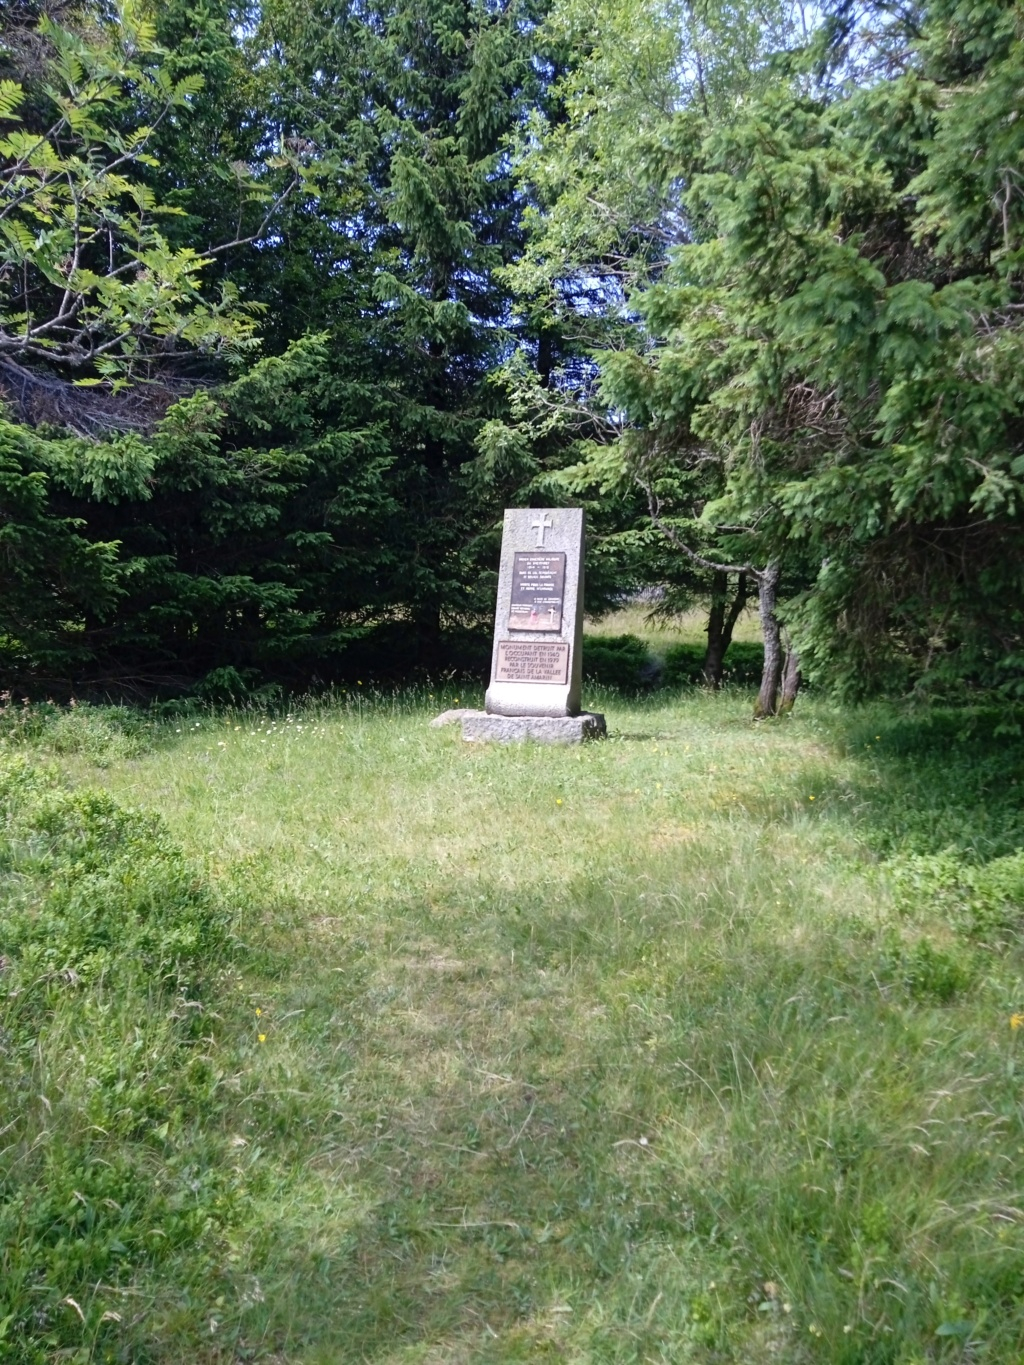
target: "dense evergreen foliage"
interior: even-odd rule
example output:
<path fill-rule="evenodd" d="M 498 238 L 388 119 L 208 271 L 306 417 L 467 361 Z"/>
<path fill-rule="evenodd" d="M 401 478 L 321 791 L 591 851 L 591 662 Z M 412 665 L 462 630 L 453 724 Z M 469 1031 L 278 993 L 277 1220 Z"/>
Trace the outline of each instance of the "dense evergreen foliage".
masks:
<path fill-rule="evenodd" d="M 851 693 L 877 687 L 982 683 L 1016 690 L 1021 673 L 1020 482 L 1023 471 L 1020 376 L 1022 215 L 1020 110 L 1023 13 L 1019 5 L 936 3 L 891 17 L 885 9 L 839 7 L 813 37 L 751 62 L 745 30 L 724 44 L 694 36 L 688 49 L 697 82 L 663 113 L 650 97 L 659 48 L 675 20 L 643 6 L 633 16 L 631 59 L 596 44 L 570 85 L 572 138 L 561 130 L 527 158 L 539 185 L 555 185 L 553 204 L 531 251 L 555 283 L 595 271 L 611 250 L 599 233 L 646 183 L 670 243 L 662 267 L 630 294 L 636 336 L 601 356 L 604 404 L 629 419 L 626 438 L 591 453 L 579 476 L 640 478 L 662 528 L 685 554 L 752 572 L 789 602 L 782 608 L 814 676 Z M 582 154 L 592 184 L 611 188 L 578 196 L 572 162 Z M 627 215 L 614 243 L 629 240 Z"/>
<path fill-rule="evenodd" d="M 1024 655 L 1019 538 L 1021 477 L 1022 7 L 935 0 L 893 16 L 886 6 L 826 7 L 812 32 L 785 7 L 521 0 L 499 9 L 476 0 L 331 0 L 243 5 L 29 0 L 4 8 L 0 52 L 0 482 L 0 666 L 6 680 L 64 695 L 84 686 L 147 695 L 199 688 L 212 696 L 328 681 L 358 670 L 387 674 L 479 665 L 492 592 L 498 518 L 503 504 L 583 502 L 591 519 L 591 605 L 645 582 L 665 585 L 664 609 L 702 601 L 710 605 L 707 680 L 717 682 L 735 615 L 758 589 L 770 636 L 779 617 L 815 679 L 846 690 L 1017 686 Z M 762 703 L 774 710 L 782 654 Z"/>

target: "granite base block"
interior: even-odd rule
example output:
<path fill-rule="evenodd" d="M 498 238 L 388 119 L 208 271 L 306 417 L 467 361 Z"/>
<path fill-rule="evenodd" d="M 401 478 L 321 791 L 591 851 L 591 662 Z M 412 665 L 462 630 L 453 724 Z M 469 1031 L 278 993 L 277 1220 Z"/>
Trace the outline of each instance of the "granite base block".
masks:
<path fill-rule="evenodd" d="M 549 717 L 531 716 L 510 717 L 480 712 L 469 712 L 462 717 L 462 736 L 465 741 L 509 743 L 528 741 L 547 743 L 579 743 L 585 740 L 607 737 L 605 718 L 602 714 L 584 712 L 574 716 Z"/>
<path fill-rule="evenodd" d="M 444 711 L 429 722 L 431 728 L 440 728 L 457 723 L 467 716 L 481 714 L 469 708 L 453 708 Z"/>

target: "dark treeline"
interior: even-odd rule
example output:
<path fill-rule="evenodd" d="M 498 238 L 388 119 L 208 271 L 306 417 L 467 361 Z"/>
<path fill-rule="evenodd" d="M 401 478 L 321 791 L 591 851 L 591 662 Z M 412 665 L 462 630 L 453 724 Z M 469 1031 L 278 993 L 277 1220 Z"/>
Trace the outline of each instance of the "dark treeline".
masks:
<path fill-rule="evenodd" d="M 759 710 L 789 705 L 800 669 L 840 693 L 988 690 L 1013 698 L 1024 680 L 1021 514 L 1024 412 L 1024 8 L 1011 3 L 833 4 L 808 16 L 785 4 L 681 6 L 650 0 L 369 0 L 268 0 L 261 4 L 3 0 L 0 27 L 0 681 L 38 694 L 225 695 L 484 666 L 503 506 L 584 504 L 589 518 L 588 605 L 599 612 L 623 592 L 662 585 L 661 609 L 708 608 L 707 680 L 716 684 L 738 611 L 759 600 L 767 647 Z"/>

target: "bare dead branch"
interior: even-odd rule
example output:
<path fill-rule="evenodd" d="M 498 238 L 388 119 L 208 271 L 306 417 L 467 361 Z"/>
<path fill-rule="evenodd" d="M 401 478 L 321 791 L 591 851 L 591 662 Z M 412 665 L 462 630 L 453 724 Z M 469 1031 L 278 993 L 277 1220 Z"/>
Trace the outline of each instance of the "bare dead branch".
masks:
<path fill-rule="evenodd" d="M 749 564 L 729 564 L 711 560 L 693 550 L 670 524 L 662 517 L 660 500 L 652 485 L 644 482 L 638 478 L 638 483 L 647 495 L 650 519 L 652 523 L 674 546 L 680 550 L 693 562 L 704 568 L 717 572 L 747 574 L 760 584 L 766 571 Z"/>

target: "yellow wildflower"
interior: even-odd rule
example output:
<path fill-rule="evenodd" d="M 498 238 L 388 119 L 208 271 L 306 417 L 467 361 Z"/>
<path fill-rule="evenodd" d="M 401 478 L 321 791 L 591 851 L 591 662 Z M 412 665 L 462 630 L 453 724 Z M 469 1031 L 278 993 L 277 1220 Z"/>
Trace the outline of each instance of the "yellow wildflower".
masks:
<path fill-rule="evenodd" d="M 258 1035 L 258 1040 L 262 1045 L 266 1040 L 266 1036 L 263 1032 Z"/>
<path fill-rule="evenodd" d="M 1024 1013 L 1015 1013 L 1010 1016 L 1010 1028 L 1015 1031 L 1023 1026 L 1024 1026 Z"/>

